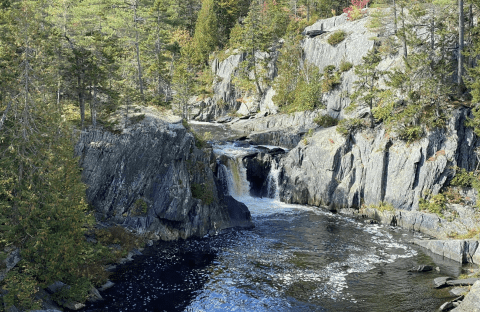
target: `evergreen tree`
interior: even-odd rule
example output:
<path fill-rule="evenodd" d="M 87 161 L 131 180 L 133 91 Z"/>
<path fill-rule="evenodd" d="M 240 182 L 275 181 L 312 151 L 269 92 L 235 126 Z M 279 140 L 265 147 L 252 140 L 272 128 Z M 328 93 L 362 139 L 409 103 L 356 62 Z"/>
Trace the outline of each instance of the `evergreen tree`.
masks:
<path fill-rule="evenodd" d="M 218 39 L 217 35 L 218 27 L 214 4 L 214 0 L 203 0 L 201 9 L 199 12 L 197 22 L 195 28 L 195 33 L 193 39 L 193 43 L 195 47 L 196 52 L 199 63 L 204 63 L 208 66 L 208 58 L 210 53 L 214 51 L 218 44 Z"/>

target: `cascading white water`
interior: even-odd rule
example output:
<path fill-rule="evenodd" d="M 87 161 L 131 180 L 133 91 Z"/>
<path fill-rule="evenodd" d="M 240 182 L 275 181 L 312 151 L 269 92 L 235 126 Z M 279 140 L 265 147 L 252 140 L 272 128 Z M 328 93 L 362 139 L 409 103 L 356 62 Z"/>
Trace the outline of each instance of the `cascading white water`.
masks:
<path fill-rule="evenodd" d="M 220 164 L 219 167 L 218 177 L 223 182 L 226 187 L 228 195 L 229 195 L 235 198 L 241 198 L 249 195 L 250 187 L 247 177 L 246 169 L 243 164 L 240 158 L 229 158 L 228 161 L 228 168 L 225 164 Z"/>
<path fill-rule="evenodd" d="M 272 159 L 271 164 L 271 168 L 267 178 L 268 197 L 277 200 L 279 200 L 279 178 L 280 170 L 279 165 L 276 159 Z"/>

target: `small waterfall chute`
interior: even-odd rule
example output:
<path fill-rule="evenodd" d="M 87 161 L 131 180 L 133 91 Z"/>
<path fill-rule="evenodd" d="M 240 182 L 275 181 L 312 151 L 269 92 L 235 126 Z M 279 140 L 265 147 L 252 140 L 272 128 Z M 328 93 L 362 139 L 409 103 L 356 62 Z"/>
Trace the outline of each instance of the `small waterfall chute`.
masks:
<path fill-rule="evenodd" d="M 271 168 L 267 178 L 267 183 L 268 197 L 277 200 L 279 200 L 279 182 L 280 168 L 278 162 L 274 157 L 271 162 Z"/>

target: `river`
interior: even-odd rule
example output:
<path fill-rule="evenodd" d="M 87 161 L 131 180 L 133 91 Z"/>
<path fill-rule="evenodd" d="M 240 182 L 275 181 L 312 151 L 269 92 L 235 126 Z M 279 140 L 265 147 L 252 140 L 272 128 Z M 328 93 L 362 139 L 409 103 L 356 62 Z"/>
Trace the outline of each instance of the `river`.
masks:
<path fill-rule="evenodd" d="M 87 305 L 86 311 L 434 311 L 444 302 L 451 297 L 446 290 L 433 289 L 433 278 L 440 276 L 459 276 L 461 265 L 429 253 L 409 243 L 418 234 L 392 227 L 380 225 L 330 212 L 317 207 L 285 204 L 277 200 L 273 191 L 270 198 L 255 198 L 250 196 L 240 158 L 252 151 L 229 144 L 215 146 L 215 153 L 231 157 L 231 165 L 225 165 L 224 179 L 230 194 L 247 205 L 251 212 L 255 228 L 251 230 L 229 231 L 202 238 L 173 242 L 158 242 L 144 250 L 143 255 L 135 257 L 134 261 L 121 266 L 116 270 L 111 279 L 116 285 L 102 294 L 106 301 Z M 439 268 L 440 272 L 410 273 L 408 269 L 422 264 L 432 265 Z M 276 178 L 272 176 L 270 180 L 274 183 Z"/>

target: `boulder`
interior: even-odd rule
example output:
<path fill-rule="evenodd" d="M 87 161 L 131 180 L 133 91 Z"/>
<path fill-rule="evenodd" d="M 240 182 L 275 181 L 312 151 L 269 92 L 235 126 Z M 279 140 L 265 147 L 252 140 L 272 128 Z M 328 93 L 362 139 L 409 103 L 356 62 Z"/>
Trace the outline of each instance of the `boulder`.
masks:
<path fill-rule="evenodd" d="M 435 278 L 433 282 L 435 287 L 435 288 L 439 288 L 443 287 L 448 286 L 447 281 L 454 279 L 450 277 L 437 277 L 439 278 Z"/>
<path fill-rule="evenodd" d="M 102 291 L 104 291 L 114 286 L 116 284 L 114 283 L 109 280 L 97 290 Z"/>
<path fill-rule="evenodd" d="M 465 294 L 469 292 L 469 287 L 454 287 L 449 291 L 452 295 L 457 296 L 464 296 Z"/>
<path fill-rule="evenodd" d="M 465 297 L 461 304 L 453 310 L 451 311 L 458 312 L 479 312 L 480 310 L 480 281 L 478 281 L 471 287 L 470 291 Z"/>
<path fill-rule="evenodd" d="M 417 267 L 415 267 L 413 268 L 408 270 L 408 272 L 429 272 L 433 270 L 433 267 L 429 265 L 421 265 Z"/>

